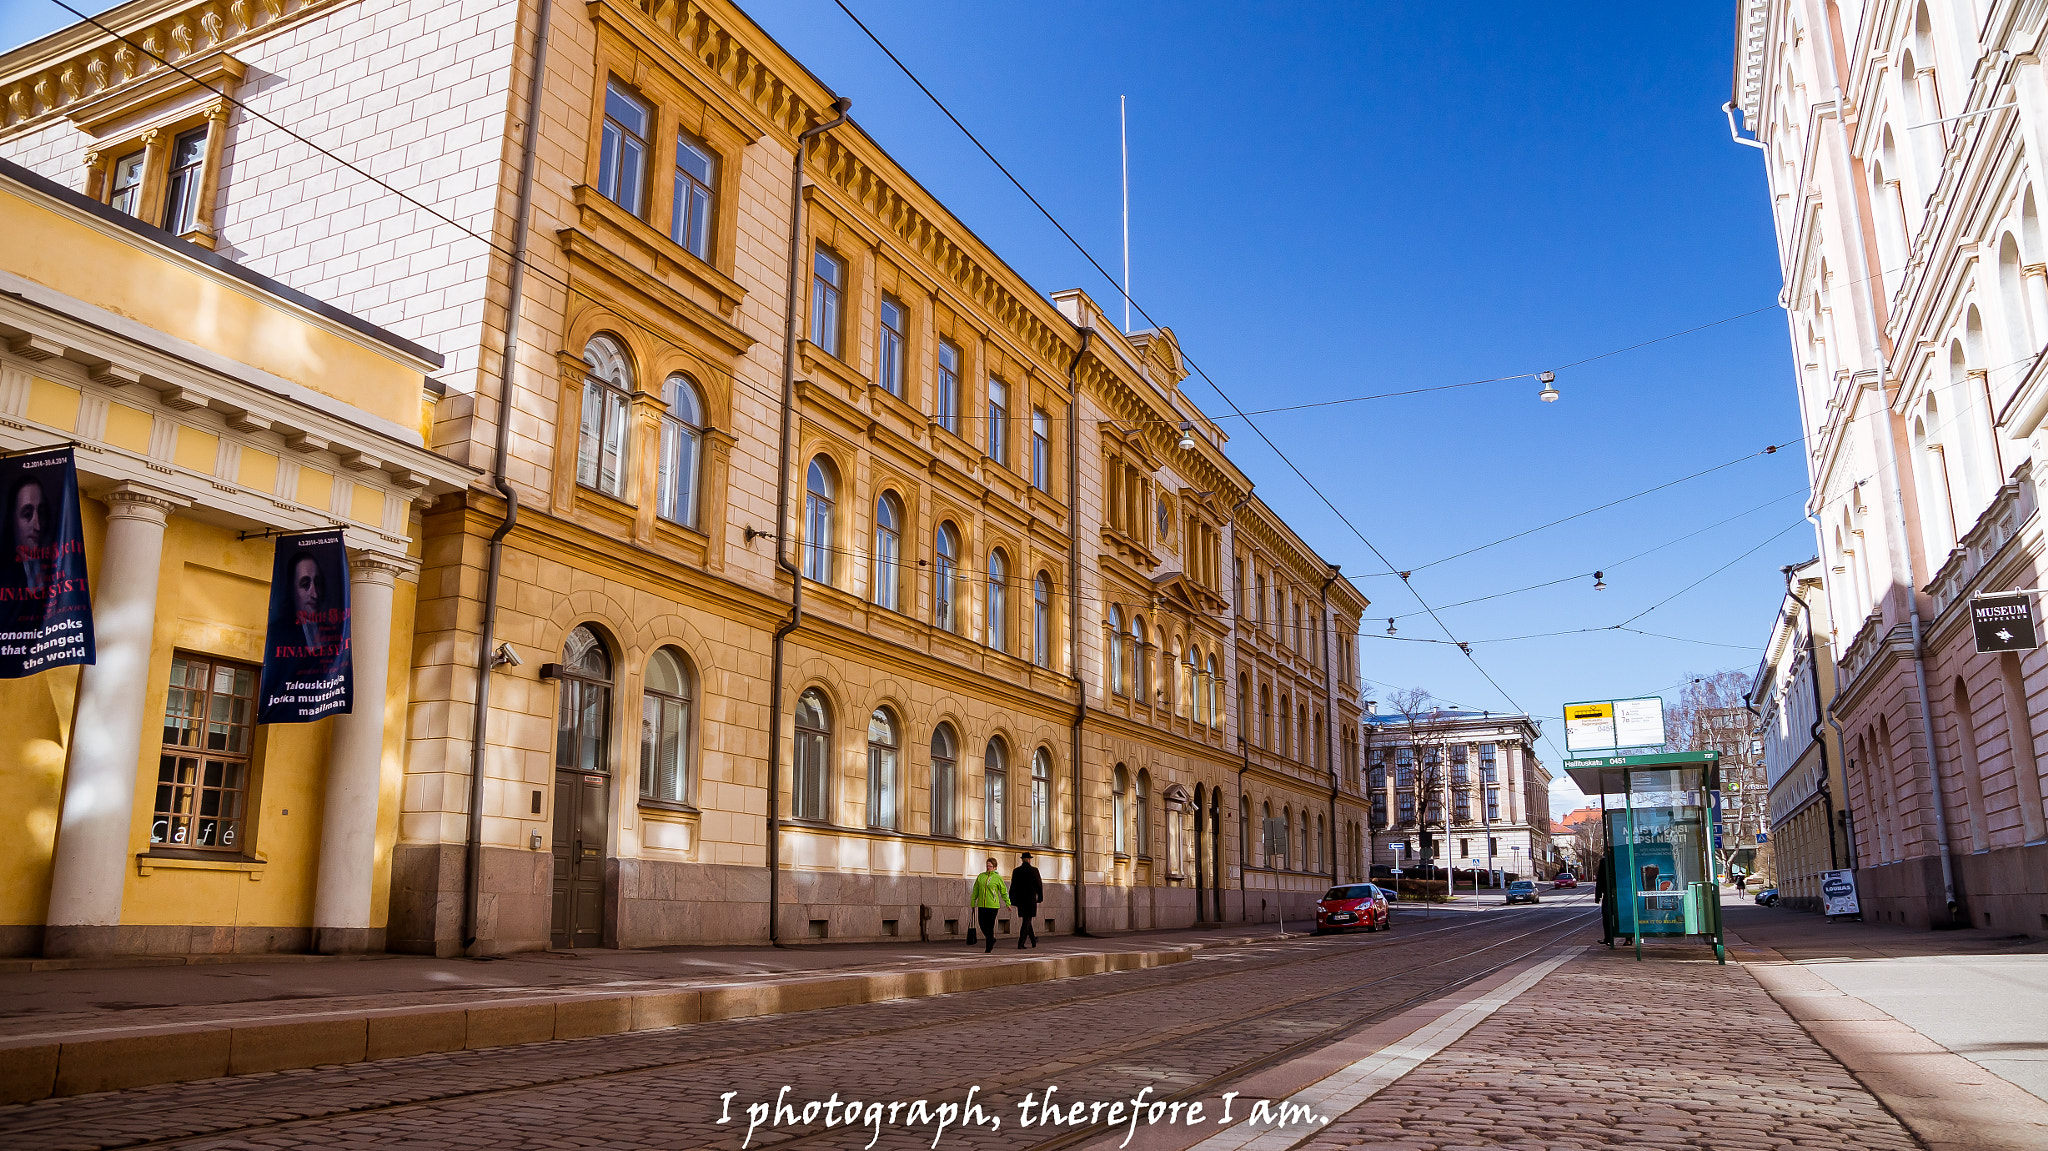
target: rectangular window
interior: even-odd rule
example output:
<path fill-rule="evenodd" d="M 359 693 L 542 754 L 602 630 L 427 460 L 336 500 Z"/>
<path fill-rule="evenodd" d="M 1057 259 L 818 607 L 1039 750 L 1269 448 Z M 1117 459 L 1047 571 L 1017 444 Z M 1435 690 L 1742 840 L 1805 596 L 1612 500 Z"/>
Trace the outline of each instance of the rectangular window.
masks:
<path fill-rule="evenodd" d="M 1480 747 L 1481 775 L 1482 782 L 1489 784 L 1497 783 L 1496 754 L 1496 745 L 1492 743 L 1482 743 Z"/>
<path fill-rule="evenodd" d="M 1006 795 L 1006 773 L 991 771 L 985 774 L 984 815 L 985 839 L 992 842 L 1007 842 Z"/>
<path fill-rule="evenodd" d="M 598 175 L 598 192 L 636 216 L 641 215 L 650 114 L 646 105 L 614 81 L 607 83 L 604 118 L 601 133 L 600 169 Z"/>
<path fill-rule="evenodd" d="M 117 210 L 133 216 L 138 216 L 140 207 L 139 198 L 147 153 L 139 151 L 120 158 L 114 164 L 109 204 Z"/>
<path fill-rule="evenodd" d="M 988 382 L 987 443 L 987 455 L 997 463 L 1007 466 L 1008 461 L 1007 452 L 1008 439 L 1007 430 L 1007 384 L 992 377 Z"/>
<path fill-rule="evenodd" d="M 878 382 L 884 390 L 899 398 L 903 396 L 904 321 L 903 308 L 897 301 L 884 297 L 879 304 L 880 328 L 878 335 Z"/>
<path fill-rule="evenodd" d="M 1404 791 L 1398 795 L 1399 817 L 1403 823 L 1414 822 L 1414 798 L 1412 794 Z"/>
<path fill-rule="evenodd" d="M 1498 789 L 1488 788 L 1486 792 L 1486 818 L 1490 821 L 1496 821 L 1501 820 Z"/>
<path fill-rule="evenodd" d="M 1234 557 L 1233 564 L 1234 580 L 1232 590 L 1233 597 L 1236 601 L 1237 611 L 1240 618 L 1247 617 L 1249 605 L 1245 593 L 1248 589 L 1245 580 L 1245 564 L 1242 557 Z"/>
<path fill-rule="evenodd" d="M 1041 491 L 1049 491 L 1051 462 L 1050 455 L 1049 417 L 1043 409 L 1034 408 L 1032 415 L 1032 442 L 1031 481 L 1033 486 Z"/>
<path fill-rule="evenodd" d="M 934 402 L 934 418 L 940 426 L 958 435 L 959 431 L 959 384 L 960 352 L 952 343 L 941 342 L 938 351 L 937 387 Z"/>
<path fill-rule="evenodd" d="M 687 136 L 678 136 L 671 237 L 680 245 L 701 259 L 709 261 L 711 254 L 711 230 L 714 207 L 714 178 L 716 162 L 709 150 Z"/>
<path fill-rule="evenodd" d="M 168 175 L 163 228 L 175 235 L 185 235 L 197 226 L 202 169 L 206 148 L 208 128 L 202 127 L 181 134 L 174 139 Z"/>
<path fill-rule="evenodd" d="M 167 698 L 151 835 L 152 845 L 245 853 L 243 829 L 250 779 L 257 669 L 251 666 L 207 660 L 181 654 L 174 656 Z"/>
<path fill-rule="evenodd" d="M 845 278 L 845 264 L 838 258 L 820 246 L 815 252 L 813 289 L 811 304 L 811 342 L 835 358 L 841 356 L 841 315 Z"/>

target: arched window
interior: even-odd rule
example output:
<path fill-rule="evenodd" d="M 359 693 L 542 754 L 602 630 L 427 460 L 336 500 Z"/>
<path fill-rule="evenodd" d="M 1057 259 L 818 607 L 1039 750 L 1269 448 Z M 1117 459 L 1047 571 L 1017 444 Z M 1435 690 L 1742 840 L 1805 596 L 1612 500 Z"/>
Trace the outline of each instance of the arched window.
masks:
<path fill-rule="evenodd" d="M 1237 690 L 1237 714 L 1240 727 L 1240 738 L 1249 743 L 1249 733 L 1244 729 L 1251 715 L 1249 681 L 1247 676 L 1240 674 Z"/>
<path fill-rule="evenodd" d="M 943 630 L 956 633 L 961 629 L 956 600 L 958 589 L 960 547 L 957 532 L 951 523 L 941 523 L 936 534 L 934 576 L 934 623 Z"/>
<path fill-rule="evenodd" d="M 1033 611 L 1032 660 L 1038 667 L 1051 668 L 1052 625 L 1051 582 L 1048 574 L 1041 572 L 1033 581 Z"/>
<path fill-rule="evenodd" d="M 661 420 L 661 442 L 657 489 L 657 515 L 686 527 L 696 527 L 698 520 L 702 426 L 702 405 L 696 386 L 685 376 L 672 374 L 664 384 L 664 399 L 668 408 Z"/>
<path fill-rule="evenodd" d="M 2036 347 L 2024 298 L 2025 293 L 2021 257 L 2017 241 L 2008 232 L 2001 240 L 1998 256 L 1998 278 L 2001 308 L 2008 337 L 2009 357 L 2016 360 L 2033 356 Z"/>
<path fill-rule="evenodd" d="M 1315 821 L 1316 830 L 1313 853 L 1314 869 L 1318 872 L 1324 871 L 1324 862 L 1325 852 L 1324 848 L 1325 824 L 1323 815 L 1317 814 Z"/>
<path fill-rule="evenodd" d="M 615 497 L 623 496 L 627 446 L 627 410 L 632 386 L 627 361 L 617 344 L 607 336 L 596 336 L 587 345 L 583 356 L 588 369 L 582 391 L 577 473 L 578 483 Z"/>
<path fill-rule="evenodd" d="M 933 835 L 951 837 L 960 835 L 958 816 L 958 742 L 951 725 L 941 722 L 934 731 L 931 743 L 931 792 L 932 800 L 931 829 Z"/>
<path fill-rule="evenodd" d="M 992 842 L 1007 842 L 1007 751 L 1001 737 L 992 737 L 986 746 L 984 761 L 984 817 L 985 839 Z"/>
<path fill-rule="evenodd" d="M 1249 797 L 1240 796 L 1240 859 L 1249 867 L 1252 856 L 1252 811 Z"/>
<path fill-rule="evenodd" d="M 1294 758 L 1299 762 L 1307 764 L 1315 757 L 1309 739 L 1308 711 L 1305 705 L 1297 708 L 1297 718 L 1294 749 Z"/>
<path fill-rule="evenodd" d="M 612 660 L 605 646 L 593 629 L 584 624 L 572 630 L 565 641 L 560 685 L 556 766 L 583 772 L 607 773 L 611 770 L 609 746 Z"/>
<path fill-rule="evenodd" d="M 1163 636 L 1160 673 L 1160 686 L 1171 714 L 1186 716 L 1191 702 L 1191 696 L 1187 689 L 1188 666 L 1182 655 L 1178 639 L 1168 643 Z"/>
<path fill-rule="evenodd" d="M 689 739 L 691 680 L 683 660 L 673 649 L 665 648 L 656 651 L 648 662 L 643 692 L 643 717 L 641 737 L 641 795 L 651 799 L 686 803 L 693 802 L 689 764 Z"/>
<path fill-rule="evenodd" d="M 1208 724 L 1213 730 L 1221 727 L 1221 688 L 1216 654 L 1212 652 L 1207 657 L 1206 666 L 1207 688 L 1209 705 Z"/>
<path fill-rule="evenodd" d="M 1134 807 L 1136 854 L 1147 859 L 1151 855 L 1150 816 L 1149 803 L 1150 783 L 1149 772 L 1142 769 L 1137 773 L 1134 794 Z"/>
<path fill-rule="evenodd" d="M 1272 699 L 1270 686 L 1262 684 L 1259 689 L 1260 703 L 1258 746 L 1263 750 L 1273 751 L 1274 732 L 1272 709 Z"/>
<path fill-rule="evenodd" d="M 1278 846 L 1279 861 L 1271 865 L 1284 869 L 1293 869 L 1294 825 L 1291 806 L 1283 806 L 1280 818 L 1280 828 L 1281 842 Z"/>
<path fill-rule="evenodd" d="M 1007 636 L 1008 625 L 1007 564 L 1001 551 L 995 550 L 989 553 L 987 575 L 987 632 L 986 641 L 989 647 L 998 651 L 1008 651 Z"/>
<path fill-rule="evenodd" d="M 801 693 L 795 713 L 795 747 L 791 813 L 793 818 L 822 821 L 826 819 L 831 737 L 829 706 L 819 689 L 812 688 Z"/>
<path fill-rule="evenodd" d="M 836 470 L 828 459 L 821 455 L 812 460 L 807 471 L 805 528 L 803 562 L 804 576 L 817 582 L 831 584 L 836 570 L 835 509 L 837 483 Z"/>
<path fill-rule="evenodd" d="M 1149 667 L 1150 661 L 1146 627 L 1142 618 L 1134 613 L 1130 623 L 1129 647 L 1127 659 L 1131 669 L 1133 695 L 1139 703 L 1147 706 L 1151 704 Z"/>
<path fill-rule="evenodd" d="M 1050 847 L 1053 841 L 1052 820 L 1052 770 L 1051 757 L 1046 749 L 1040 747 L 1033 755 L 1030 804 L 1031 820 L 1031 841 L 1035 846 Z"/>
<path fill-rule="evenodd" d="M 871 827 L 893 829 L 899 827 L 900 783 L 900 757 L 896 721 L 887 708 L 878 708 L 871 714 L 868 745 L 868 822 Z"/>
<path fill-rule="evenodd" d="M 1124 765 L 1118 764 L 1114 769 L 1112 781 L 1112 821 L 1113 829 L 1112 840 L 1113 852 L 1118 855 L 1127 855 L 1129 850 L 1128 829 L 1129 820 L 1128 803 L 1128 772 Z"/>
<path fill-rule="evenodd" d="M 1121 611 L 1113 604 L 1109 610 L 1107 625 L 1107 652 L 1109 668 L 1109 683 L 1111 691 L 1120 695 L 1129 694 L 1125 679 Z"/>
<path fill-rule="evenodd" d="M 903 511 L 899 500 L 893 492 L 885 492 L 877 501 L 875 514 L 874 543 L 874 603 L 888 610 L 900 610 L 901 533 L 903 521 Z"/>
<path fill-rule="evenodd" d="M 1291 757 L 1292 749 L 1290 745 L 1293 721 L 1292 717 L 1293 709 L 1290 695 L 1284 692 L 1280 695 L 1276 719 L 1276 740 L 1274 749 L 1276 753 L 1284 757 Z"/>

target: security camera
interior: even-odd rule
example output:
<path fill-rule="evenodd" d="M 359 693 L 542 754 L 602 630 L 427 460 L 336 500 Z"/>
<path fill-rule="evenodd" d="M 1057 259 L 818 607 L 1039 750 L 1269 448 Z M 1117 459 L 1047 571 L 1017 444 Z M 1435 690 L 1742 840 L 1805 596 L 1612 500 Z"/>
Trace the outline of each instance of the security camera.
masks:
<path fill-rule="evenodd" d="M 492 667 L 507 666 L 519 667 L 523 665 L 523 660 L 508 642 L 501 642 L 494 651 L 492 659 Z"/>

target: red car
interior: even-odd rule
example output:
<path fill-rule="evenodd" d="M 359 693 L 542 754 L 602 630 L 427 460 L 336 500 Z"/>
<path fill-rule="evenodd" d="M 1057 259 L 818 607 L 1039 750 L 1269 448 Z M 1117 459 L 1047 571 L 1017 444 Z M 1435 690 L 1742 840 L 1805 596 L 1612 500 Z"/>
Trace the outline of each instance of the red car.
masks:
<path fill-rule="evenodd" d="M 1576 876 L 1568 872 L 1558 874 L 1554 881 L 1554 888 L 1574 888 L 1579 884 Z"/>
<path fill-rule="evenodd" d="M 1385 893 L 1372 884 L 1355 884 L 1332 887 L 1317 904 L 1314 934 L 1318 935 L 1361 928 L 1369 932 L 1391 929 L 1391 917 Z"/>

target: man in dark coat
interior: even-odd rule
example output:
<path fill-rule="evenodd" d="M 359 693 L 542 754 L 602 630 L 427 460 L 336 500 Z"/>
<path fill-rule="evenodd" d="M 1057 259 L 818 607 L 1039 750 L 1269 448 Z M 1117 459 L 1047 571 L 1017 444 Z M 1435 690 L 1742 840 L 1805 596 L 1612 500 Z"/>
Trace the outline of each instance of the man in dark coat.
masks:
<path fill-rule="evenodd" d="M 1038 904 L 1043 901 L 1043 887 L 1040 873 L 1031 862 L 1031 854 L 1026 852 L 1021 854 L 1021 862 L 1013 871 L 1010 882 L 1010 898 L 1020 917 L 1020 926 L 1018 948 L 1023 949 L 1028 938 L 1030 947 L 1037 947 L 1037 938 L 1033 925 L 1033 918 Z"/>

